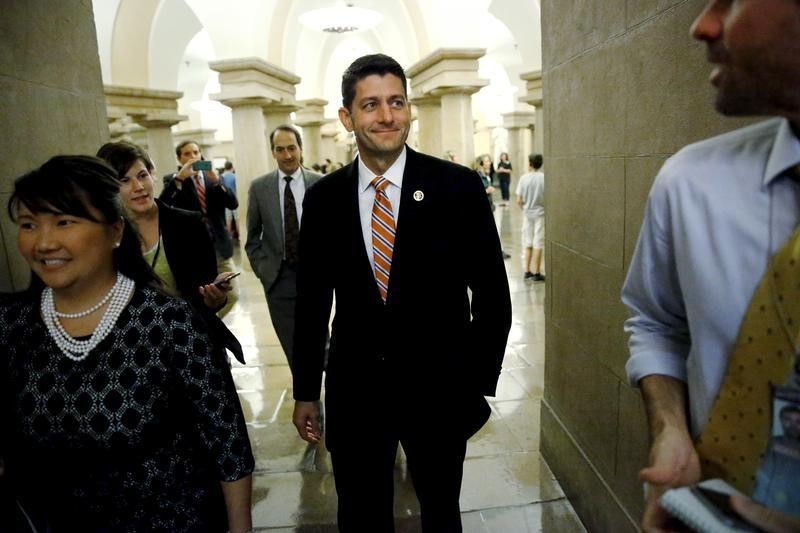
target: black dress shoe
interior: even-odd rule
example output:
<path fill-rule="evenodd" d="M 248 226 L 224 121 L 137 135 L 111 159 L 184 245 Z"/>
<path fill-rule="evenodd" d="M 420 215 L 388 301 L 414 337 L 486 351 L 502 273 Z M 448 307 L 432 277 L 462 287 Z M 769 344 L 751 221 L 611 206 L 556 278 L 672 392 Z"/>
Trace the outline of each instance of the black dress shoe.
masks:
<path fill-rule="evenodd" d="M 532 276 L 532 280 L 535 281 L 545 281 L 545 276 L 539 273 L 534 273 Z"/>
<path fill-rule="evenodd" d="M 534 274 L 528 271 L 524 273 L 524 279 L 527 280 L 532 279 L 534 278 Z"/>

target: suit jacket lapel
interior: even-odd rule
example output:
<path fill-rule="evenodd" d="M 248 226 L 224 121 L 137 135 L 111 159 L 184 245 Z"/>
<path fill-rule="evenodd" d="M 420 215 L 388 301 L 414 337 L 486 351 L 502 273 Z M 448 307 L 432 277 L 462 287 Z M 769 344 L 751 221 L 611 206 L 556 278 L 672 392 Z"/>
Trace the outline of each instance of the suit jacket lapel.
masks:
<path fill-rule="evenodd" d="M 406 242 L 410 239 L 405 235 L 409 236 L 416 224 L 418 213 L 422 203 L 414 199 L 414 194 L 420 190 L 425 195 L 423 170 L 419 164 L 417 153 L 407 147 L 407 154 L 403 177 L 400 204 L 393 251 L 392 262 L 387 295 L 387 301 L 392 298 L 393 289 L 401 278 L 402 272 L 403 259 L 408 256 L 403 252 L 407 247 Z"/>
<path fill-rule="evenodd" d="M 273 242 L 279 243 L 280 249 L 283 250 L 284 242 L 283 219 L 280 204 L 280 195 L 279 172 L 276 170 L 268 175 L 264 183 L 266 203 L 265 206 L 267 212 L 263 214 L 265 219 L 271 219 L 274 231 L 272 236 Z"/>

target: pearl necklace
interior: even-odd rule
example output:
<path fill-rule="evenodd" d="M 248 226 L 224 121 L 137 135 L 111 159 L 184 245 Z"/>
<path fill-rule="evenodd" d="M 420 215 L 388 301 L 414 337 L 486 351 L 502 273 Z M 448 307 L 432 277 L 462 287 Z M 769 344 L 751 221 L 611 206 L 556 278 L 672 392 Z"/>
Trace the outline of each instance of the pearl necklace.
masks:
<path fill-rule="evenodd" d="M 122 274 L 117 273 L 117 278 L 115 283 L 105 296 L 96 304 L 90 308 L 84 311 L 73 313 L 63 313 L 56 310 L 58 309 L 53 308 L 56 316 L 60 318 L 80 318 L 92 314 L 102 307 L 110 298 L 120 283 Z"/>
<path fill-rule="evenodd" d="M 110 292 L 110 302 L 98 325 L 88 340 L 77 340 L 68 334 L 60 322 L 55 307 L 52 289 L 48 287 L 43 290 L 40 307 L 44 322 L 49 333 L 57 345 L 68 358 L 77 362 L 84 360 L 88 355 L 112 330 L 135 290 L 135 282 L 118 272 L 117 281 Z"/>

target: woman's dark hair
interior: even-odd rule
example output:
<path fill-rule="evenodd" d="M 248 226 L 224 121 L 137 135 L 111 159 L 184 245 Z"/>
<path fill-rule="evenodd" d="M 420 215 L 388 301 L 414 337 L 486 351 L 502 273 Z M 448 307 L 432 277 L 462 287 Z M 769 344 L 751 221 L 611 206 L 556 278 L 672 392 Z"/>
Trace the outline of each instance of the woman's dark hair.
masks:
<path fill-rule="evenodd" d="M 97 152 L 97 157 L 106 161 L 117 173 L 117 178 L 122 179 L 134 163 L 139 159 L 149 172 L 154 171 L 154 165 L 151 159 L 145 150 L 136 144 L 124 141 L 119 142 L 110 142 L 103 145 Z"/>
<path fill-rule="evenodd" d="M 7 204 L 8 215 L 16 223 L 19 207 L 24 206 L 34 213 L 61 213 L 87 219 L 99 223 L 111 224 L 122 219 L 124 223 L 123 233 L 119 247 L 113 250 L 114 267 L 139 285 L 158 283 L 152 269 L 142 257 L 140 238 L 134 226 L 124 213 L 119 194 L 120 184 L 113 169 L 96 156 L 54 156 L 40 167 L 16 179 L 13 192 Z M 41 281 L 34 274 L 30 289 L 44 287 Z M 89 207 L 96 209 L 101 215 L 100 220 L 90 212 Z"/>

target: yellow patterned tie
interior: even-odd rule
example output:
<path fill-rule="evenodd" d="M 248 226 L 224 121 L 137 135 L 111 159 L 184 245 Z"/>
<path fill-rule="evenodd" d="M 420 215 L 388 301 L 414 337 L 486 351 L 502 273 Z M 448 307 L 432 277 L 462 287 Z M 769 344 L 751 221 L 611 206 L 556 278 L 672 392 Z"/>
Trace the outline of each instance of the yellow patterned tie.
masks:
<path fill-rule="evenodd" d="M 719 393 L 713 406 L 707 425 L 697 443 L 697 450 L 701 460 L 703 479 L 721 477 L 746 494 L 751 494 L 760 459 L 766 451 L 771 434 L 773 389 L 784 385 L 789 377 L 800 342 L 800 235 L 799 227 L 783 247 L 775 254 L 748 307 Z"/>

